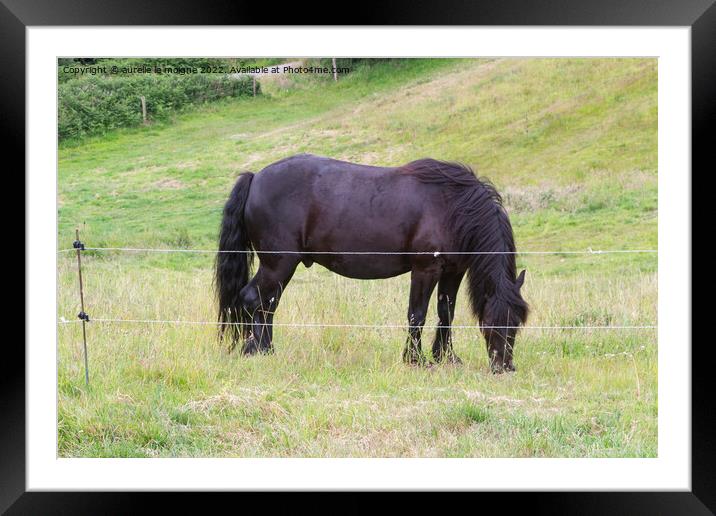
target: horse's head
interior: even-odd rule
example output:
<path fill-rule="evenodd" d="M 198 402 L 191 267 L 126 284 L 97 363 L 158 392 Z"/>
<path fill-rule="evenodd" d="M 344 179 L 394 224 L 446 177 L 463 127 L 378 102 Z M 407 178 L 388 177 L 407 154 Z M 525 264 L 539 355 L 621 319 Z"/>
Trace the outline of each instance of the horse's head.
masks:
<path fill-rule="evenodd" d="M 490 364 L 493 373 L 498 373 L 515 371 L 513 360 L 513 353 L 518 327 L 526 321 L 528 313 L 528 306 L 522 297 L 520 290 L 524 282 L 525 274 L 524 269 L 515 280 L 502 282 L 497 288 L 491 290 L 487 297 L 480 323 L 485 337 Z"/>

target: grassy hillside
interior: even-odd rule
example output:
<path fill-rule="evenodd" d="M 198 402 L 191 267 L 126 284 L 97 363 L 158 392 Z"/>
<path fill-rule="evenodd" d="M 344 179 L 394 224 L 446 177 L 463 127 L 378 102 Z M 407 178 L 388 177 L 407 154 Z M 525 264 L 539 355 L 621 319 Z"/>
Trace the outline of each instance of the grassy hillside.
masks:
<path fill-rule="evenodd" d="M 264 97 L 221 101 L 166 123 L 62 145 L 59 150 L 59 248 L 70 247 L 78 224 L 87 246 L 215 248 L 221 208 L 239 171 L 255 170 L 293 153 L 308 152 L 375 165 L 398 165 L 422 157 L 463 161 L 494 182 L 505 198 L 520 250 L 651 249 L 657 248 L 657 62 L 653 59 L 456 59 L 395 61 L 357 69 L 337 83 L 307 76 L 262 82 Z M 402 331 L 276 328 L 276 356 L 246 359 L 219 351 L 211 326 L 101 325 L 89 325 L 93 385 L 89 391 L 83 387 L 79 325 L 60 325 L 59 418 L 61 455 L 275 455 L 654 456 L 656 452 L 656 332 L 652 330 L 524 330 L 517 343 L 515 376 L 490 376 L 483 341 L 472 329 L 457 332 L 455 346 L 466 365 L 416 371 L 401 365 Z M 530 325 L 651 325 L 656 321 L 656 254 L 588 255 L 520 256 L 528 272 L 525 294 L 533 309 Z M 211 284 L 212 255 L 86 252 L 86 303 L 92 317 L 214 320 Z M 402 323 L 407 302 L 407 277 L 369 282 L 346 280 L 321 269 L 300 267 L 277 313 L 276 322 Z M 77 314 L 76 277 L 70 255 L 58 257 L 60 317 Z M 461 291 L 455 324 L 474 324 Z M 424 348 L 429 347 L 433 331 L 425 331 Z"/>

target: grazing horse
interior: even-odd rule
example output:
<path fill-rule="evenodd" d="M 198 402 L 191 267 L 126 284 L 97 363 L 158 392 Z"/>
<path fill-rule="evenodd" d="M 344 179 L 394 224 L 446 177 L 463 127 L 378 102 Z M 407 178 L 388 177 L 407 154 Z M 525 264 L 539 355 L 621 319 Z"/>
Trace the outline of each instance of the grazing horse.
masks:
<path fill-rule="evenodd" d="M 461 362 L 452 349 L 451 328 L 457 294 L 462 279 L 467 272 L 471 306 L 485 338 L 492 372 L 514 371 L 513 350 L 517 328 L 527 320 L 528 306 L 520 294 L 525 270 L 516 276 L 515 249 L 512 228 L 498 193 L 490 183 L 477 178 L 468 166 L 423 158 L 397 168 L 366 166 L 302 153 L 273 163 L 257 174 L 247 172 L 240 175 L 224 207 L 215 277 L 219 306 L 220 337 L 229 331 L 233 347 L 242 340 L 242 354 L 271 353 L 273 316 L 282 294 L 300 262 L 309 267 L 315 262 L 338 274 L 356 279 L 381 279 L 411 272 L 408 317 L 408 337 L 402 360 L 409 364 L 426 364 L 421 349 L 421 332 L 432 293 L 437 284 L 439 325 L 431 351 L 435 361 Z M 249 279 L 254 250 L 261 261 L 255 276 Z"/>

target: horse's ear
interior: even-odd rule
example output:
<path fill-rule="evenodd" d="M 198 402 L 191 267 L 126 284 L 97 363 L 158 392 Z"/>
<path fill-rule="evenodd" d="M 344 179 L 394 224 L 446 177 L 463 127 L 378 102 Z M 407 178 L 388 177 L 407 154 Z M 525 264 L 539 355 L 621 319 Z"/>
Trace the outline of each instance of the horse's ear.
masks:
<path fill-rule="evenodd" d="M 518 289 L 520 289 L 524 283 L 525 276 L 526 270 L 522 270 L 520 274 L 518 276 L 515 281 L 515 284 Z"/>

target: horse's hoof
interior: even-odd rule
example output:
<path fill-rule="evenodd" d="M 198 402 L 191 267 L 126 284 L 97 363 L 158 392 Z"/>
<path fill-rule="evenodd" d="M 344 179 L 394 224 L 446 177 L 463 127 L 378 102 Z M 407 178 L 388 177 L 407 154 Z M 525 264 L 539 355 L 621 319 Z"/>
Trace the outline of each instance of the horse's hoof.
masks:
<path fill-rule="evenodd" d="M 492 372 L 494 374 L 510 373 L 514 373 L 517 369 L 511 364 L 505 364 L 504 366 L 502 365 L 495 365 L 491 366 Z"/>
<path fill-rule="evenodd" d="M 243 343 L 241 350 L 241 355 L 254 355 L 260 351 L 257 341 L 253 338 L 249 338 Z"/>
<path fill-rule="evenodd" d="M 404 363 L 409 366 L 418 368 L 424 366 L 429 363 L 431 363 L 424 359 L 422 360 L 416 359 L 412 359 L 414 360 L 404 360 Z"/>
<path fill-rule="evenodd" d="M 407 365 L 415 367 L 423 367 L 427 364 L 433 364 L 425 358 L 422 354 L 410 353 L 403 353 L 403 362 Z"/>
<path fill-rule="evenodd" d="M 437 352 L 433 352 L 433 358 L 436 364 L 442 363 L 444 360 L 447 364 L 454 365 L 462 365 L 462 360 L 458 356 L 453 353 L 449 352 L 444 353 L 441 351 Z"/>
<path fill-rule="evenodd" d="M 447 362 L 451 365 L 460 366 L 464 363 L 463 362 L 458 356 L 454 355 L 450 355 Z"/>

